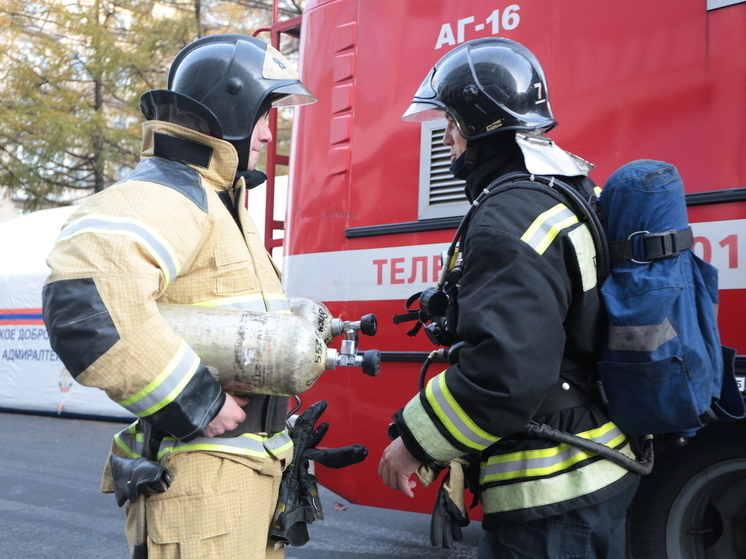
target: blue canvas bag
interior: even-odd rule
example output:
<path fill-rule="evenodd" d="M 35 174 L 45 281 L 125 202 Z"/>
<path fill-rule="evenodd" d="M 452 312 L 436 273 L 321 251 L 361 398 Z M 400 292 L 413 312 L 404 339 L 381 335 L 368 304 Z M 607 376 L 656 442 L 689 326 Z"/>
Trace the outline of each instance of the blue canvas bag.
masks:
<path fill-rule="evenodd" d="M 718 286 L 717 269 L 696 256 L 692 250 L 693 238 L 688 221 L 682 181 L 676 169 L 667 163 L 640 159 L 624 165 L 611 175 L 598 198 L 610 255 L 610 274 L 603 283 L 600 292 L 608 316 L 609 328 L 599 364 L 599 374 L 608 404 L 609 415 L 618 426 L 631 435 L 670 433 L 689 436 L 708 423 L 745 417 L 746 410 L 734 376 L 735 350 L 721 346 L 717 322 Z"/>

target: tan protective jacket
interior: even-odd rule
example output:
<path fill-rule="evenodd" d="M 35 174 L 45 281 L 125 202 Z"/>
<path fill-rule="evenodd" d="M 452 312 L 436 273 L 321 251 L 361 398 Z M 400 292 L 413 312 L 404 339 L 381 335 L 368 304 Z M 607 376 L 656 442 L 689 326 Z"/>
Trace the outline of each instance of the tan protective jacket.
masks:
<path fill-rule="evenodd" d="M 285 431 L 272 437 L 257 435 L 210 439 L 199 437 L 223 405 L 225 394 L 193 350 L 170 329 L 158 313 L 156 302 L 240 308 L 246 310 L 288 312 L 279 274 L 264 247 L 246 209 L 246 190 L 243 179 L 233 186 L 237 162 L 236 150 L 227 142 L 166 122 L 146 121 L 141 162 L 126 179 L 95 195 L 73 214 L 61 232 L 47 261 L 52 271 L 44 287 L 43 304 L 51 345 L 79 383 L 104 389 L 110 398 L 173 437 L 165 446 L 168 451 L 199 449 L 226 452 L 256 458 L 290 455 L 292 445 Z M 139 454 L 133 430 L 124 431 L 116 442 L 127 455 Z M 233 199 L 238 218 L 234 219 L 219 195 Z"/>

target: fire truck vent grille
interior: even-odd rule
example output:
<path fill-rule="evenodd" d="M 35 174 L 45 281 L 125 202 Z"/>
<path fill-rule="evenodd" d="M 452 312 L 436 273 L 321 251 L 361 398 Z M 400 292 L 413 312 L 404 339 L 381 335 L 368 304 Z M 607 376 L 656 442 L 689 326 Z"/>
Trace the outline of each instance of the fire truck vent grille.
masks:
<path fill-rule="evenodd" d="M 449 148 L 443 145 L 442 140 L 445 129 L 445 120 L 422 122 L 421 151 L 420 190 L 419 219 L 424 219 L 463 216 L 469 207 L 464 194 L 464 181 L 454 178 L 449 170 L 450 164 Z"/>
<path fill-rule="evenodd" d="M 442 139 L 445 128 L 434 128 L 431 133 L 430 156 L 430 174 L 429 201 L 430 205 L 435 205 L 447 203 L 458 203 L 464 201 L 464 181 L 455 178 L 449 171 L 450 163 L 449 147 L 442 145 Z"/>

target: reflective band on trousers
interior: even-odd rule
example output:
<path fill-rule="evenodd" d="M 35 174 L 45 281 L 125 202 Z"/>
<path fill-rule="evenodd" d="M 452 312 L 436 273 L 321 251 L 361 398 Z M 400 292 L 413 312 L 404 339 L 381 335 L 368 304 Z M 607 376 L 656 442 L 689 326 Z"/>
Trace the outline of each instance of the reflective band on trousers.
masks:
<path fill-rule="evenodd" d="M 292 448 L 293 444 L 286 430 L 271 437 L 248 433 L 232 438 L 217 438 L 199 437 L 187 443 L 181 442 L 171 437 L 165 437 L 160 447 L 158 455 L 159 460 L 169 452 L 202 451 L 224 452 L 230 454 L 262 458 L 269 455 L 276 456 Z M 132 458 L 138 458 L 142 456 L 143 444 L 143 434 L 137 432 L 137 423 L 133 423 L 126 429 L 115 435 L 114 441 L 122 451 Z"/>
<path fill-rule="evenodd" d="M 470 448 L 481 451 L 499 440 L 501 438 L 490 434 L 478 427 L 464 411 L 456 401 L 447 386 L 444 372 L 430 380 L 426 388 L 426 398 L 442 423 L 448 430 L 450 434 L 460 442 Z"/>
<path fill-rule="evenodd" d="M 557 235 L 561 230 L 579 222 L 577 216 L 567 207 L 563 204 L 559 204 L 539 215 L 522 236 L 521 240 L 527 243 L 539 254 L 543 254 Z"/>
<path fill-rule="evenodd" d="M 480 483 L 500 482 L 521 478 L 541 477 L 554 474 L 570 468 L 581 462 L 598 455 L 563 443 L 550 448 L 523 451 L 492 456 L 482 465 L 480 473 Z M 609 422 L 596 429 L 578 434 L 578 436 L 604 445 L 611 448 L 617 447 L 627 439 L 624 434 L 613 422 Z"/>
<path fill-rule="evenodd" d="M 194 303 L 194 306 L 237 309 L 237 310 L 262 312 L 263 311 L 283 313 L 290 313 L 289 305 L 286 296 L 280 293 L 272 294 L 255 293 L 255 294 L 223 298 Z"/>
<path fill-rule="evenodd" d="M 147 386 L 131 397 L 118 403 L 138 417 L 146 417 L 158 411 L 173 401 L 181 392 L 194 375 L 200 364 L 200 360 L 196 353 L 181 339 L 178 350 L 171 361 L 163 371 L 151 382 Z"/>
<path fill-rule="evenodd" d="M 88 215 L 71 223 L 61 231 L 56 242 L 61 242 L 79 235 L 90 233 L 126 236 L 133 239 L 142 246 L 155 260 L 164 276 L 165 288 L 180 274 L 180 264 L 175 252 L 168 242 L 146 224 L 136 220 L 110 216 Z"/>

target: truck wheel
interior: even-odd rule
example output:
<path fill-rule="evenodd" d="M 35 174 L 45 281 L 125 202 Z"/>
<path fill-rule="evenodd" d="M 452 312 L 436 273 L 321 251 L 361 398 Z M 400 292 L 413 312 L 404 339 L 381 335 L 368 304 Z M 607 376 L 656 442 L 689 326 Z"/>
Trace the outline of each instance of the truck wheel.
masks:
<path fill-rule="evenodd" d="M 657 457 L 652 473 L 644 477 L 629 512 L 628 531 L 629 550 L 632 559 L 746 559 L 746 433 L 744 420 L 732 423 L 715 425 L 702 430 L 683 448 L 667 450 Z"/>

